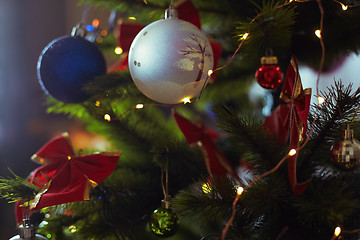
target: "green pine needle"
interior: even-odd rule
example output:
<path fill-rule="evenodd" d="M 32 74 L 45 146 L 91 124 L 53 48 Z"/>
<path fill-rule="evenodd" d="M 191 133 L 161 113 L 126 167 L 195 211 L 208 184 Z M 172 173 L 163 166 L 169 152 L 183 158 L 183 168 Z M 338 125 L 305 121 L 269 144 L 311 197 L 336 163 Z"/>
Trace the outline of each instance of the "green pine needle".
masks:
<path fill-rule="evenodd" d="M 27 200 L 31 199 L 36 195 L 37 191 L 37 187 L 34 185 L 26 181 L 26 179 L 20 177 L 12 172 L 13 176 L 14 177 L 10 177 L 6 178 L 2 177 L 0 179 L 0 197 L 4 199 L 8 200 L 9 203 L 15 202 L 19 200 Z"/>

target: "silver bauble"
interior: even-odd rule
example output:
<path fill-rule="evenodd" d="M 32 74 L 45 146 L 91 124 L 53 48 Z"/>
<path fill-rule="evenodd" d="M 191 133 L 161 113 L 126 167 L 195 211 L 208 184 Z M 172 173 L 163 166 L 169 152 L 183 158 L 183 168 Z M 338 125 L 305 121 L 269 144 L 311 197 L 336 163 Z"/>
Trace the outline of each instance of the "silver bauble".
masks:
<path fill-rule="evenodd" d="M 167 14 L 167 18 L 156 21 L 143 28 L 136 36 L 131 45 L 128 58 L 130 74 L 137 88 L 146 96 L 151 99 L 160 103 L 173 104 L 184 102 L 184 99 L 191 99 L 199 95 L 206 84 L 208 79 L 208 71 L 213 69 L 213 53 L 211 45 L 205 35 L 195 26 L 188 22 L 178 19 L 175 14 Z"/>

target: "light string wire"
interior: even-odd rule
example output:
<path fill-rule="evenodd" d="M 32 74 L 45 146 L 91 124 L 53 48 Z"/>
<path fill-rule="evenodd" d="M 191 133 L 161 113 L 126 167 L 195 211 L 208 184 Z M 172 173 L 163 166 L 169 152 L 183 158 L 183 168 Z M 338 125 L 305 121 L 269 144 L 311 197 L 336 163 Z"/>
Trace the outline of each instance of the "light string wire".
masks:
<path fill-rule="evenodd" d="M 319 38 L 321 47 L 321 58 L 319 66 L 316 84 L 316 95 L 319 100 L 319 96 L 320 98 L 319 89 L 319 84 L 325 58 L 325 47 L 323 39 L 321 34 Z M 233 202 L 232 207 L 232 213 L 222 232 L 221 240 L 226 240 L 226 235 L 235 217 L 236 213 L 236 205 L 240 198 L 241 194 L 237 194 L 237 195 Z M 258 177 L 256 177 L 243 189 L 245 190 L 252 186 L 256 182 L 268 175 L 277 171 L 280 166 L 288 159 L 290 155 L 288 154 L 282 158 L 274 168 L 264 173 Z M 314 117 L 310 130 L 305 140 L 302 145 L 297 148 L 295 153 L 305 147 L 309 140 L 311 135 L 315 128 L 315 123 L 317 118 L 317 114 L 318 107 L 315 108 Z M 224 68 L 228 66 L 235 57 L 235 56 L 243 44 L 246 39 L 247 38 L 243 38 L 241 42 L 231 58 L 225 65 L 214 70 L 214 72 Z M 320 18 L 320 33 L 322 32 L 323 26 L 324 12 L 321 0 L 316 0 L 317 1 L 321 17 Z M 290 0 L 290 1 L 276 7 L 279 8 L 286 6 L 292 3 L 294 1 Z M 264 14 L 260 13 L 251 20 L 250 25 L 258 18 Z M 314 0 L 295 0 L 295 2 L 309 2 Z M 360 229 L 356 229 L 351 231 L 342 231 L 347 232 L 356 233 L 360 231 Z M 353 120 L 355 119 L 356 114 L 360 107 L 360 104 L 354 115 Z M 334 235 L 334 239 L 338 237 Z"/>
<path fill-rule="evenodd" d="M 205 86 L 211 74 L 215 72 L 223 69 L 230 65 L 243 45 L 246 39 L 250 33 L 249 31 L 244 34 L 243 38 L 231 57 L 223 66 L 216 68 L 209 73 L 201 90 L 196 100 L 192 101 L 189 101 L 189 103 L 198 101 Z M 321 47 L 321 56 L 316 83 L 316 95 L 318 99 L 320 98 L 319 87 L 320 78 L 322 71 L 324 63 L 325 57 L 325 47 L 323 39 L 321 35 L 320 35 L 319 39 Z M 322 5 L 321 0 L 290 0 L 290 1 L 280 5 L 275 8 L 278 9 L 289 5 L 295 2 L 303 3 L 308 2 L 317 1 L 320 13 L 320 34 L 322 34 L 324 15 L 324 10 Z M 255 178 L 245 187 L 244 186 L 244 191 L 252 186 L 256 182 L 260 180 L 270 174 L 274 173 L 274 172 L 292 155 L 288 154 L 282 158 L 275 167 L 268 171 Z M 237 195 L 232 204 L 232 214 L 225 226 L 222 232 L 221 240 L 226 240 L 226 235 L 235 217 L 236 213 L 236 205 L 240 198 L 241 194 L 237 194 Z M 315 124 L 317 117 L 317 112 L 320 107 L 316 107 L 314 113 L 314 117 L 307 137 L 303 143 L 294 151 L 296 155 L 298 150 L 300 150 L 306 146 L 310 139 L 310 137 L 313 132 L 315 128 Z M 172 107 L 177 106 L 183 104 L 160 104 L 153 103 L 149 104 L 140 104 L 143 106 L 155 106 Z M 349 7 L 355 7 L 360 6 L 360 4 L 353 5 L 349 6 L 345 5 L 339 1 L 333 0 L 335 2 L 339 3 L 345 11 Z M 260 17 L 265 13 L 259 12 L 249 23 L 249 25 L 253 23 Z M 137 105 L 120 115 L 120 117 L 131 111 L 135 109 L 139 109 Z M 360 231 L 360 229 L 356 229 L 351 231 L 343 230 L 343 232 L 350 233 L 355 233 Z M 352 121 L 353 122 L 357 113 L 360 108 L 360 104 L 356 110 L 356 111 Z M 166 196 L 165 192 L 167 192 L 164 187 L 163 182 L 163 176 L 162 179 L 162 184 L 165 197 Z M 319 99 L 319 105 L 321 104 Z M 346 9 L 343 7 L 346 6 Z"/>

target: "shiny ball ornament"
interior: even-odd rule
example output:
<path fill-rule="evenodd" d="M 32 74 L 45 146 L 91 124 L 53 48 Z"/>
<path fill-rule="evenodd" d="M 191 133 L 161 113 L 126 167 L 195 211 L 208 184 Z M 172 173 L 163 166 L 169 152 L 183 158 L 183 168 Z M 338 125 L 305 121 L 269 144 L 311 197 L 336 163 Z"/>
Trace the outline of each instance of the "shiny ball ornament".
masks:
<path fill-rule="evenodd" d="M 262 66 L 256 71 L 255 76 L 256 79 L 260 86 L 267 89 L 273 89 L 279 87 L 282 82 L 282 78 L 283 76 L 279 66 L 277 64 L 278 62 L 277 57 L 273 56 L 269 57 L 263 57 L 261 58 L 261 62 Z"/>
<path fill-rule="evenodd" d="M 153 212 L 150 218 L 150 228 L 153 233 L 159 237 L 169 237 L 175 234 L 177 227 L 178 223 L 178 219 L 177 215 L 170 210 L 170 209 L 162 207 L 160 207 Z"/>
<path fill-rule="evenodd" d="M 47 240 L 49 239 L 45 237 L 38 234 L 34 234 L 36 235 L 29 238 L 22 237 L 19 235 L 17 235 L 9 239 L 10 240 Z"/>
<path fill-rule="evenodd" d="M 85 84 L 94 79 L 94 77 L 102 75 L 106 73 L 106 64 L 103 55 L 97 46 L 82 37 L 76 36 L 63 36 L 52 41 L 44 48 L 38 60 L 37 67 L 37 72 L 40 85 L 45 92 L 58 100 L 69 103 L 77 103 L 85 101 L 90 97 L 88 93 L 84 92 L 82 89 Z"/>
<path fill-rule="evenodd" d="M 29 224 L 29 220 L 24 221 L 24 224 L 22 224 L 18 227 L 19 233 L 19 235 L 17 235 L 9 239 L 10 240 L 45 240 L 49 239 L 45 237 L 35 233 L 35 230 L 33 226 Z"/>
<path fill-rule="evenodd" d="M 344 132 L 342 138 L 334 143 L 331 148 L 331 158 L 333 163 L 337 166 L 342 169 L 349 170 L 354 169 L 360 166 L 360 142 L 356 140 L 353 136 L 353 131 L 348 125 Z"/>
<path fill-rule="evenodd" d="M 206 84 L 209 77 L 207 72 L 213 69 L 213 52 L 210 43 L 204 34 L 195 26 L 188 22 L 178 19 L 176 14 L 166 14 L 165 18 L 152 23 L 141 30 L 137 35 L 131 44 L 128 58 L 130 74 L 137 88 L 147 97 L 157 102 L 167 104 L 177 104 L 185 101 L 185 99 L 191 99 L 199 95 Z M 166 11 L 177 11 L 170 8 Z"/>

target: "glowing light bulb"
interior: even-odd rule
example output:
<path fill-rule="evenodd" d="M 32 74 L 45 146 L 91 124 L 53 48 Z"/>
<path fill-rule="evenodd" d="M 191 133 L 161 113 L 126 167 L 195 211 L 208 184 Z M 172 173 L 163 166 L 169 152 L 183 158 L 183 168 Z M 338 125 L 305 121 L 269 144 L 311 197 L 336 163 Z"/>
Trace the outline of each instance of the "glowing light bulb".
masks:
<path fill-rule="evenodd" d="M 101 34 L 103 37 L 107 36 L 108 33 L 107 30 L 103 29 L 101 32 Z"/>
<path fill-rule="evenodd" d="M 348 8 L 348 6 L 343 4 L 344 3 L 340 3 L 342 8 L 342 10 L 346 11 Z"/>
<path fill-rule="evenodd" d="M 207 194 L 211 193 L 212 189 L 211 185 L 208 183 L 204 183 L 202 186 L 202 191 L 206 194 Z"/>
<path fill-rule="evenodd" d="M 141 109 L 145 106 L 142 104 L 138 104 L 134 107 L 136 107 L 136 109 Z"/>
<path fill-rule="evenodd" d="M 136 18 L 132 16 L 127 18 L 130 20 L 136 20 Z"/>
<path fill-rule="evenodd" d="M 117 46 L 114 50 L 115 54 L 119 55 L 123 53 L 123 49 L 122 48 L 118 46 L 118 48 Z"/>
<path fill-rule="evenodd" d="M 181 100 L 184 104 L 191 103 L 191 101 L 189 97 L 186 97 Z"/>
<path fill-rule="evenodd" d="M 321 38 L 321 30 L 317 29 L 315 32 L 315 35 L 319 38 Z"/>
<path fill-rule="evenodd" d="M 111 121 L 111 116 L 109 114 L 105 114 L 104 117 L 105 120 L 109 122 Z"/>
<path fill-rule="evenodd" d="M 334 236 L 338 237 L 339 236 L 341 232 L 341 228 L 340 227 L 336 227 L 334 231 Z"/>
<path fill-rule="evenodd" d="M 101 105 L 101 103 L 98 99 L 95 103 L 96 108 L 97 107 L 100 107 Z"/>
<path fill-rule="evenodd" d="M 67 156 L 68 160 L 71 160 L 71 156 Z"/>
<path fill-rule="evenodd" d="M 86 28 L 86 30 L 90 32 L 94 30 L 94 27 L 91 25 L 87 25 Z"/>
<path fill-rule="evenodd" d="M 243 187 L 239 186 L 237 188 L 237 195 L 241 195 L 243 193 L 244 189 Z"/>
<path fill-rule="evenodd" d="M 77 232 L 77 230 L 76 226 L 72 225 L 70 226 L 69 227 L 69 232 L 72 234 L 76 232 Z"/>
<path fill-rule="evenodd" d="M 99 19 L 95 19 L 97 18 L 93 19 L 92 24 L 96 29 L 100 24 L 100 23 Z"/>
<path fill-rule="evenodd" d="M 46 236 L 48 239 L 51 239 L 52 235 L 48 233 Z"/>
<path fill-rule="evenodd" d="M 291 149 L 288 154 L 290 156 L 294 156 L 297 152 L 295 149 Z"/>
<path fill-rule="evenodd" d="M 249 33 L 247 32 L 243 34 L 241 38 L 244 40 L 249 36 Z"/>
<path fill-rule="evenodd" d="M 318 102 L 319 106 L 320 105 L 325 102 L 325 99 L 324 98 L 319 96 L 318 98 L 317 96 Z"/>
<path fill-rule="evenodd" d="M 208 73 L 209 78 L 212 74 L 214 72 L 212 71 L 214 70 L 209 70 Z"/>

